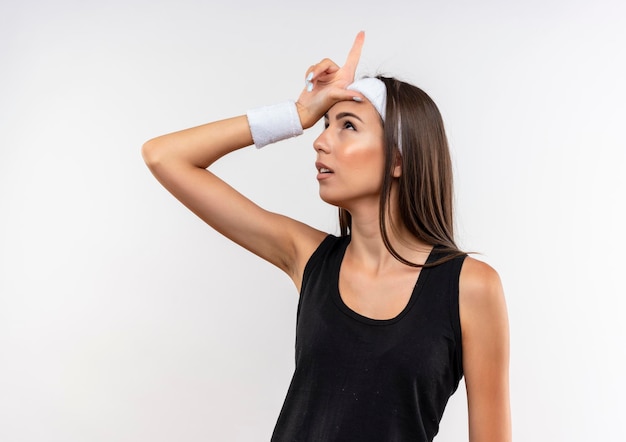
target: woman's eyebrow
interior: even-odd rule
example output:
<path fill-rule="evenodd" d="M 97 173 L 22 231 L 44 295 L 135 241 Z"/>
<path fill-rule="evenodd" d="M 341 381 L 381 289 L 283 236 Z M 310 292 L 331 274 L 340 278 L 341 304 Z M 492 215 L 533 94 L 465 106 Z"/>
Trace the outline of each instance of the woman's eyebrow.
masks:
<path fill-rule="evenodd" d="M 338 113 L 335 118 L 337 120 L 347 117 L 352 117 L 360 121 L 361 122 L 363 122 L 363 120 L 355 114 L 348 112 L 340 112 L 342 113 Z"/>

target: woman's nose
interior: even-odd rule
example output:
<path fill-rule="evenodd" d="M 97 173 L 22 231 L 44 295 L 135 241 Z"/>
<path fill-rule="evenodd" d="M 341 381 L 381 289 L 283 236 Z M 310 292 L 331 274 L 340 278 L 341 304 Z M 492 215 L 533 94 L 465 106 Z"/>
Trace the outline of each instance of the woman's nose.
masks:
<path fill-rule="evenodd" d="M 325 137 L 326 132 L 322 132 L 315 140 L 313 144 L 314 150 L 317 152 L 322 152 L 327 153 L 329 152 L 328 145 L 328 141 L 326 135 Z"/>

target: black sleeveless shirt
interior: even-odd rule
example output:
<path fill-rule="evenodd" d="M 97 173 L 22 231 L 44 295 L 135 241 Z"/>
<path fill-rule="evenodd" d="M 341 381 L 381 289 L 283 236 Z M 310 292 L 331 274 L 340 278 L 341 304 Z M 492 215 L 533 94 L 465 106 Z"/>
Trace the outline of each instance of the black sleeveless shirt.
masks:
<path fill-rule="evenodd" d="M 459 276 L 464 256 L 433 267 L 422 269 L 408 304 L 400 314 L 389 320 L 374 320 L 356 313 L 343 303 L 338 288 L 340 266 L 350 237 L 337 237 L 330 235 L 320 245 L 310 258 L 305 268 L 297 315 L 296 340 L 296 367 L 287 395 L 272 437 L 272 441 L 288 442 L 301 441 L 382 442 L 405 441 L 431 441 L 437 433 L 446 403 L 457 387 L 462 375 L 462 355 L 458 297 Z M 426 262 L 432 262 L 442 256 L 435 247 Z"/>

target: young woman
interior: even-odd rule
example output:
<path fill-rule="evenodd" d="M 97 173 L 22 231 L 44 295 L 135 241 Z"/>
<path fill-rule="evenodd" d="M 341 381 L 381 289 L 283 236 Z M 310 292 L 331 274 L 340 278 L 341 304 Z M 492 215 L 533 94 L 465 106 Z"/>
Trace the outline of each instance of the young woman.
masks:
<path fill-rule="evenodd" d="M 458 251 L 453 238 L 451 164 L 441 116 L 432 100 L 420 89 L 394 79 L 380 77 L 353 81 L 364 39 L 364 33 L 359 33 L 343 67 L 326 58 L 306 71 L 306 86 L 296 102 L 252 111 L 245 115 L 155 138 L 143 146 L 143 156 L 152 173 L 179 200 L 220 233 L 283 270 L 291 277 L 299 292 L 295 372 L 271 440 L 280 441 L 431 441 L 436 434 L 446 404 L 464 374 L 466 383 L 471 442 L 503 442 L 511 440 L 508 382 L 508 325 L 505 302 L 499 277 L 491 267 Z M 264 211 L 206 169 L 219 157 L 254 143 L 259 146 L 298 134 L 323 118 L 326 126 L 314 143 L 321 199 L 340 208 L 341 236 L 336 237 L 284 216 Z"/>

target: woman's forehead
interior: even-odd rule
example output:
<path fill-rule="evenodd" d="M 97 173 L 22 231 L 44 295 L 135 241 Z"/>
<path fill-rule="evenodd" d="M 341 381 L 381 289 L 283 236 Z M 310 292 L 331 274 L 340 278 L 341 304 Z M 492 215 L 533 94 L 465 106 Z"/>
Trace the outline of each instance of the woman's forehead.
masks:
<path fill-rule="evenodd" d="M 352 114 L 360 118 L 364 123 L 371 120 L 380 121 L 380 117 L 375 107 L 366 99 L 360 102 L 354 101 L 341 101 L 332 106 L 326 115 L 328 118 L 333 119 L 342 114 L 347 113 Z"/>

